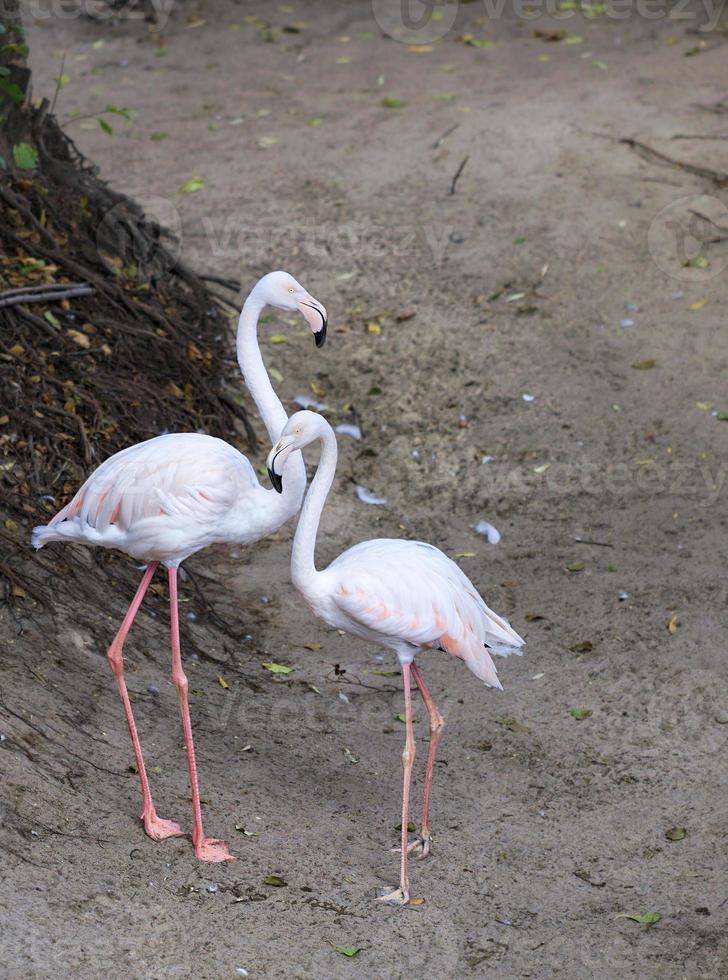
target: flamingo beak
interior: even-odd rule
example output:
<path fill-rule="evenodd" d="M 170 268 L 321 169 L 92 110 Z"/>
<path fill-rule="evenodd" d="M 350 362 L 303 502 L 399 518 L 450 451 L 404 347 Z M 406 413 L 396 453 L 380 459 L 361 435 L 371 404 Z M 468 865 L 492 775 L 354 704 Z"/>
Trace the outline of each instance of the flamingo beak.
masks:
<path fill-rule="evenodd" d="M 326 337 L 328 322 L 326 308 L 309 294 L 305 294 L 298 302 L 298 308 L 301 313 L 309 325 L 314 335 L 315 343 L 317 348 L 323 347 Z"/>
<path fill-rule="evenodd" d="M 275 491 L 280 494 L 283 490 L 283 478 L 282 471 L 286 461 L 293 447 L 282 437 L 272 449 L 267 460 L 267 468 L 270 481 Z"/>

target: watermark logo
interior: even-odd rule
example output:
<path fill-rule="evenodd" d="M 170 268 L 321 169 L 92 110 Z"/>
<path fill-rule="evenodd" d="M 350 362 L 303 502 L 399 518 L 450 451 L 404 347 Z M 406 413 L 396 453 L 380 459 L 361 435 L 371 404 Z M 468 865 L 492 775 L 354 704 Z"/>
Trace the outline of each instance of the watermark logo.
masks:
<path fill-rule="evenodd" d="M 702 283 L 722 274 L 728 266 L 728 207 L 715 197 L 703 194 L 687 196 L 674 201 L 659 212 L 652 221 L 648 234 L 648 248 L 651 258 L 662 272 L 673 279 L 688 283 Z"/>
<path fill-rule="evenodd" d="M 447 3 L 442 0 L 372 0 L 372 10 L 375 21 L 384 33 L 398 42 L 406 44 L 426 44 L 444 37 L 454 25 L 458 11 L 458 3 Z"/>

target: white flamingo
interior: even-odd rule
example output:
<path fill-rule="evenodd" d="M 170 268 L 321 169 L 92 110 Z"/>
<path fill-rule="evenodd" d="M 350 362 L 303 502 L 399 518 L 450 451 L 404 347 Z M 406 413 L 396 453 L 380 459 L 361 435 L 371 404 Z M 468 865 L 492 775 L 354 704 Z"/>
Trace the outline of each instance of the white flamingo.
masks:
<path fill-rule="evenodd" d="M 145 832 L 155 841 L 183 834 L 178 824 L 158 817 L 153 803 L 137 731 L 123 673 L 123 644 L 159 563 L 167 567 L 169 583 L 173 682 L 177 688 L 187 753 L 193 805 L 193 840 L 196 857 L 210 863 L 233 859 L 224 841 L 204 837 L 196 764 L 188 702 L 188 684 L 181 662 L 177 592 L 177 568 L 188 556 L 213 543 L 248 544 L 274 532 L 300 509 L 306 482 L 305 466 L 300 453 L 286 468 L 287 491 L 282 496 L 261 486 L 249 459 L 223 440 L 199 433 L 164 434 L 121 451 L 100 464 L 72 499 L 47 525 L 33 529 L 32 542 L 37 550 L 52 541 L 72 541 L 120 550 L 147 565 L 142 581 L 107 654 L 125 710 L 141 783 Z M 313 331 L 317 348 L 324 343 L 328 319 L 325 309 L 291 275 L 278 270 L 259 279 L 243 306 L 238 325 L 237 352 L 241 372 L 272 441 L 277 439 L 288 417 L 270 382 L 257 343 L 257 321 L 266 304 L 285 311 L 300 311 Z"/>
<path fill-rule="evenodd" d="M 502 689 L 488 647 L 519 648 L 524 642 L 506 621 L 489 609 L 469 579 L 455 563 L 434 546 L 420 542 L 392 539 L 367 540 L 345 551 L 323 571 L 316 570 L 314 558 L 317 532 L 323 507 L 335 475 L 337 456 L 336 437 L 325 419 L 307 410 L 292 415 L 268 456 L 268 469 L 272 484 L 281 493 L 289 473 L 283 469 L 290 454 L 319 439 L 322 445 L 319 465 L 305 499 L 295 535 L 291 561 L 292 581 L 314 613 L 331 626 L 395 650 L 402 668 L 405 709 L 406 738 L 403 756 L 403 784 L 400 887 L 379 897 L 395 905 L 409 902 L 408 851 L 426 858 L 431 846 L 429 823 L 430 788 L 436 750 L 444 723 L 415 662 L 415 656 L 425 648 L 441 649 L 465 661 L 472 672 L 488 686 Z M 409 675 L 413 676 L 429 714 L 430 740 L 423 796 L 422 820 L 418 837 L 408 845 L 409 796 L 415 748 Z"/>

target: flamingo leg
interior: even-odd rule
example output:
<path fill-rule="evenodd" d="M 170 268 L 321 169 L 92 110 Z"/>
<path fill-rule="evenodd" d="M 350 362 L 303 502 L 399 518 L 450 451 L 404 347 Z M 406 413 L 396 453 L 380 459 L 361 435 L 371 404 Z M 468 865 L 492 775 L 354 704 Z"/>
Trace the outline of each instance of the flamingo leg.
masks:
<path fill-rule="evenodd" d="M 145 831 L 150 838 L 159 841 L 169 837 L 183 835 L 183 831 L 178 824 L 172 821 L 160 819 L 157 815 L 152 799 L 141 746 L 123 673 L 123 646 L 159 563 L 153 562 L 148 565 L 134 598 L 118 631 L 107 652 L 108 660 L 116 681 L 129 729 L 141 785 L 143 800 L 143 811 L 141 817 L 144 823 Z"/>
<path fill-rule="evenodd" d="M 402 754 L 403 770 L 402 817 L 401 830 L 400 881 L 399 889 L 380 895 L 379 899 L 391 904 L 404 905 L 409 901 L 408 858 L 408 832 L 411 777 L 416 750 L 414 735 L 411 691 L 410 684 L 410 663 L 402 663 L 402 669 L 404 692 L 406 737 L 404 750 Z"/>
<path fill-rule="evenodd" d="M 435 758 L 437 749 L 444 725 L 444 719 L 436 706 L 417 665 L 413 662 L 411 666 L 412 674 L 419 689 L 429 715 L 430 729 L 430 738 L 423 795 L 423 801 L 421 827 L 419 836 L 409 847 L 410 852 L 415 854 L 420 859 L 426 858 L 431 851 L 431 837 L 429 826 L 430 792 Z"/>
<path fill-rule="evenodd" d="M 236 859 L 229 852 L 225 842 L 218 839 L 206 838 L 203 831 L 196 761 L 188 699 L 188 681 L 182 667 L 179 631 L 179 620 L 177 590 L 177 568 L 168 568 L 170 602 L 171 638 L 172 650 L 172 680 L 177 689 L 187 754 L 193 806 L 193 842 L 196 856 L 201 860 L 212 863 Z"/>

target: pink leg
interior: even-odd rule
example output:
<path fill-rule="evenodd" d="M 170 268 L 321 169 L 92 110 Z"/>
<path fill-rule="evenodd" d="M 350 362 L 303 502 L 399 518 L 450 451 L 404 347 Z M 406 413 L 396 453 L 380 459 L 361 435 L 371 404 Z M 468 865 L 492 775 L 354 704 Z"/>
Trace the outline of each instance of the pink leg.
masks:
<path fill-rule="evenodd" d="M 404 690 L 406 735 L 405 746 L 402 756 L 403 766 L 403 783 L 400 878 L 400 888 L 380 896 L 380 900 L 399 905 L 405 905 L 409 900 L 408 859 L 408 831 L 411 776 L 416 751 L 413 727 L 413 720 L 410 681 L 410 664 L 402 664 L 402 670 Z"/>
<path fill-rule="evenodd" d="M 193 840 L 196 856 L 201 860 L 212 863 L 236 859 L 229 852 L 224 840 L 205 838 L 203 831 L 197 773 L 197 769 L 188 700 L 188 681 L 182 667 L 179 633 L 179 622 L 177 592 L 177 568 L 168 568 L 170 600 L 172 657 L 172 680 L 177 688 L 187 753 L 193 806 Z"/>
<path fill-rule="evenodd" d="M 417 666 L 413 661 L 411 666 L 412 674 L 419 689 L 428 712 L 430 724 L 430 739 L 423 795 L 422 821 L 419 838 L 410 847 L 410 851 L 416 853 L 420 859 L 427 857 L 431 848 L 431 838 L 429 827 L 430 789 L 436 752 L 444 725 L 444 720 L 436 706 Z"/>
<path fill-rule="evenodd" d="M 108 660 L 115 677 L 129 729 L 140 779 L 143 798 L 143 811 L 141 816 L 147 835 L 157 841 L 173 836 L 181 836 L 183 832 L 179 825 L 171 821 L 161 819 L 157 816 L 152 799 L 140 743 L 123 673 L 123 645 L 158 566 L 158 562 L 152 562 L 147 568 L 135 596 L 117 633 L 107 653 Z"/>

